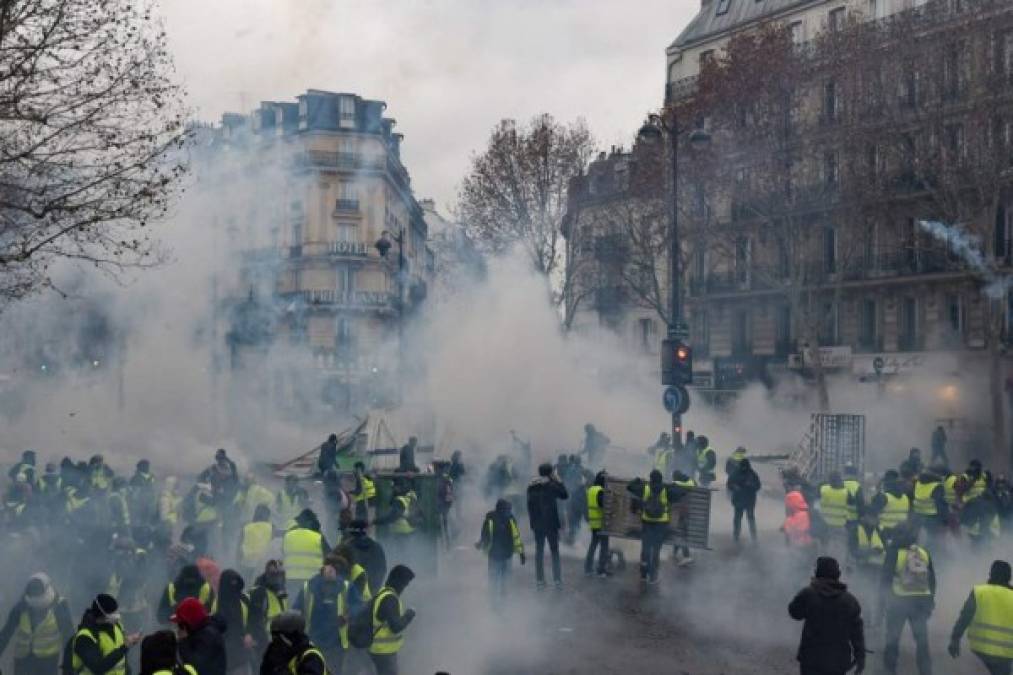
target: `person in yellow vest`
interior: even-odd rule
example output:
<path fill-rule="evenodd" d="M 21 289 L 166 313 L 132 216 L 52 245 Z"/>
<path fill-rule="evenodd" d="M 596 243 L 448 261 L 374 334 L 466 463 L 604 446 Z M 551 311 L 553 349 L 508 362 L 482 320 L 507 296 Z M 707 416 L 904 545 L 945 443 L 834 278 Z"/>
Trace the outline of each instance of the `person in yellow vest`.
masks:
<path fill-rule="evenodd" d="M 959 657 L 961 637 L 967 632 L 970 649 L 984 664 L 990 675 L 1009 675 L 1013 669 L 1013 588 L 1011 584 L 1011 567 L 1008 561 L 997 560 L 992 563 L 987 584 L 974 586 L 963 607 L 951 635 L 948 651 L 952 658 Z"/>
<path fill-rule="evenodd" d="M 729 457 L 726 461 L 725 468 L 726 477 L 731 477 L 737 470 L 741 461 L 746 458 L 747 451 L 743 446 L 739 446 Z"/>
<path fill-rule="evenodd" d="M 178 642 L 175 632 L 167 630 L 161 630 L 144 637 L 141 643 L 140 666 L 142 675 L 198 675 L 193 666 L 180 663 L 178 652 Z"/>
<path fill-rule="evenodd" d="M 355 486 L 352 493 L 355 505 L 355 518 L 369 522 L 370 518 L 370 511 L 375 510 L 376 494 L 375 482 L 367 475 L 365 464 L 360 461 L 354 464 Z"/>
<path fill-rule="evenodd" d="M 269 557 L 274 531 L 270 510 L 267 505 L 261 504 L 257 506 L 253 517 L 253 521 L 248 523 L 242 528 L 238 545 L 238 558 L 240 572 L 244 578 L 252 578 L 257 570 L 261 569 Z"/>
<path fill-rule="evenodd" d="M 286 574 L 289 596 L 293 598 L 297 596 L 304 583 L 317 574 L 330 547 L 325 538 L 321 533 L 321 525 L 315 513 L 310 509 L 305 509 L 296 516 L 296 525 L 285 533 L 282 543 L 283 557 Z"/>
<path fill-rule="evenodd" d="M 115 598 L 107 594 L 99 594 L 85 612 L 71 643 L 69 652 L 72 672 L 76 674 L 86 674 L 101 673 L 109 675 L 125 675 L 128 671 L 127 660 L 129 648 L 141 641 L 141 633 L 125 635 L 120 624 L 119 608 Z"/>
<path fill-rule="evenodd" d="M 341 673 L 345 653 L 349 648 L 348 629 L 350 605 L 349 598 L 348 566 L 346 561 L 330 553 L 317 574 L 304 583 L 292 607 L 301 612 L 306 622 L 306 633 L 315 646 L 321 650 L 330 670 L 334 673 Z"/>
<path fill-rule="evenodd" d="M 850 493 L 843 483 L 843 478 L 840 472 L 835 471 L 830 474 L 829 483 L 821 485 L 819 489 L 819 510 L 822 522 L 825 526 L 822 539 L 825 550 L 834 557 L 843 559 L 847 540 L 847 529 Z"/>
<path fill-rule="evenodd" d="M 275 617 L 270 624 L 271 641 L 263 658 L 259 672 L 263 675 L 325 675 L 328 671 L 326 661 L 323 654 L 312 642 L 306 633 L 304 617 L 300 612 L 286 611 Z"/>
<path fill-rule="evenodd" d="M 116 532 L 122 535 L 129 535 L 131 526 L 131 517 L 127 490 L 128 484 L 125 478 L 117 476 L 113 478 L 110 489 L 106 496 L 110 518 L 110 523 Z"/>
<path fill-rule="evenodd" d="M 949 509 L 946 499 L 946 491 L 941 477 L 932 470 L 926 470 L 921 473 L 916 480 L 913 487 L 912 520 L 919 532 L 925 530 L 927 541 L 930 545 L 937 543 L 945 531 L 946 525 L 949 519 Z"/>
<path fill-rule="evenodd" d="M 964 504 L 981 497 L 990 490 L 991 482 L 991 477 L 990 473 L 984 470 L 982 464 L 979 460 L 975 459 L 969 463 L 969 466 L 963 477 L 965 486 L 961 498 Z"/>
<path fill-rule="evenodd" d="M 391 557 L 404 559 L 411 556 L 411 546 L 417 525 L 420 521 L 420 515 L 417 496 L 410 483 L 397 479 L 394 484 L 392 496 L 387 512 L 374 519 L 377 526 L 387 526 L 385 544 L 391 552 Z"/>
<path fill-rule="evenodd" d="M 275 524 L 282 529 L 288 530 L 295 526 L 296 517 L 309 506 L 309 496 L 305 489 L 300 486 L 296 476 L 288 475 L 285 479 L 284 486 L 277 496 L 274 512 L 275 516 Z"/>
<path fill-rule="evenodd" d="M 178 604 L 187 598 L 195 598 L 210 612 L 215 600 L 215 595 L 211 586 L 204 578 L 197 564 L 187 564 L 181 568 L 174 580 L 167 585 L 161 597 L 157 613 L 158 622 L 168 623 Z"/>
<path fill-rule="evenodd" d="M 171 533 L 179 521 L 179 508 L 182 500 L 177 491 L 178 478 L 175 476 L 167 476 L 163 484 L 163 488 L 159 496 L 158 507 L 158 518 L 160 525 Z"/>
<path fill-rule="evenodd" d="M 500 498 L 496 503 L 494 510 L 487 513 L 484 519 L 479 539 L 475 545 L 476 549 L 486 552 L 488 559 L 489 587 L 491 604 L 494 608 L 499 609 L 505 600 L 507 585 L 511 572 L 513 556 L 518 555 L 522 565 L 526 562 L 523 544 L 517 524 L 512 512 L 512 506 L 506 499 Z"/>
<path fill-rule="evenodd" d="M 889 469 L 884 475 L 880 492 L 870 501 L 870 509 L 878 515 L 880 528 L 889 540 L 894 530 L 907 526 L 909 521 L 911 508 L 911 499 L 904 491 L 898 472 Z"/>
<path fill-rule="evenodd" d="M 258 482 L 252 473 L 247 473 L 244 477 L 236 497 L 238 510 L 245 523 L 253 520 L 258 506 L 263 505 L 273 510 L 276 504 L 276 497 L 273 492 Z"/>
<path fill-rule="evenodd" d="M 928 551 L 916 543 L 916 531 L 910 527 L 903 527 L 894 530 L 892 543 L 888 549 L 880 580 L 880 605 L 876 615 L 885 617 L 885 627 L 883 660 L 886 672 L 892 675 L 897 672 L 899 653 L 899 643 L 905 624 L 910 624 L 911 632 L 916 644 L 916 662 L 919 675 L 931 675 L 932 670 L 927 623 L 934 609 L 934 599 L 936 591 L 936 578 L 932 560 Z"/>
<path fill-rule="evenodd" d="M 848 525 L 852 530 L 858 525 L 859 518 L 865 507 L 863 490 L 856 466 L 849 463 L 844 467 L 843 474 L 843 485 L 848 491 L 849 498 L 848 503 Z"/>
<path fill-rule="evenodd" d="M 413 608 L 405 608 L 402 597 L 408 585 L 415 576 L 412 570 L 404 565 L 396 565 L 389 573 L 385 584 L 376 595 L 371 606 L 374 637 L 368 652 L 378 675 L 398 675 L 398 655 L 403 645 L 405 631 L 416 615 Z"/>
<path fill-rule="evenodd" d="M 671 506 L 686 494 L 686 490 L 670 485 L 665 485 L 661 473 L 654 469 L 650 474 L 648 483 L 637 477 L 627 485 L 627 491 L 631 493 L 639 507 L 641 522 L 641 553 L 640 572 L 641 580 L 649 584 L 657 584 L 661 549 L 668 534 L 671 520 Z"/>
<path fill-rule="evenodd" d="M 716 452 L 710 447 L 709 440 L 706 436 L 700 435 L 695 438 L 696 450 L 696 464 L 697 480 L 700 485 L 707 488 L 716 478 L 715 471 L 717 460 Z"/>
<path fill-rule="evenodd" d="M 608 570 L 609 550 L 609 536 L 603 532 L 605 511 L 605 490 L 606 474 L 603 470 L 595 475 L 592 483 L 586 490 L 586 516 L 592 536 L 585 558 L 584 571 L 586 576 L 591 576 L 596 550 L 598 554 L 598 561 L 595 570 L 598 576 L 603 578 L 610 575 Z M 671 452 L 670 448 L 667 452 Z"/>
<path fill-rule="evenodd" d="M 30 577 L 22 597 L 11 609 L 6 623 L 0 631 L 0 655 L 4 652 L 13 639 L 14 660 L 13 665 L 14 675 L 53 674 L 57 672 L 60 658 L 64 645 L 74 633 L 74 627 L 67 601 L 56 593 L 48 576 L 43 573 L 36 573 Z"/>
<path fill-rule="evenodd" d="M 88 469 L 89 473 L 88 478 L 90 489 L 93 496 L 102 495 L 108 492 L 112 486 L 114 475 L 113 471 L 104 463 L 104 459 L 102 455 L 97 454 L 90 458 L 88 465 Z"/>
<path fill-rule="evenodd" d="M 281 560 L 270 560 L 265 565 L 263 574 L 257 577 L 250 593 L 250 629 L 255 645 L 256 655 L 261 656 L 267 648 L 270 641 L 269 628 L 272 620 L 287 610 L 288 600 L 285 569 Z"/>
<path fill-rule="evenodd" d="M 352 598 L 355 603 L 362 602 L 367 602 L 371 600 L 373 587 L 370 581 L 370 574 L 364 565 L 360 563 L 358 558 L 363 556 L 357 556 L 351 540 L 343 539 L 341 544 L 334 548 L 333 553 L 346 561 L 349 566 L 348 578 L 351 588 Z M 362 522 L 360 521 L 352 521 L 349 530 Z"/>

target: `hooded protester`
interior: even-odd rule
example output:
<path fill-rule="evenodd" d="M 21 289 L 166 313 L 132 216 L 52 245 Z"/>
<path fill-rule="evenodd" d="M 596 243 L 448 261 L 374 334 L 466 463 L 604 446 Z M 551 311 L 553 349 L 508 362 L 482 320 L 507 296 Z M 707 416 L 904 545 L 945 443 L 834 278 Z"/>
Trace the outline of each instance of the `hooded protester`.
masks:
<path fill-rule="evenodd" d="M 127 668 L 127 656 L 129 648 L 140 641 L 140 634 L 123 635 L 117 601 L 112 596 L 105 594 L 99 594 L 84 613 L 77 632 L 68 645 L 69 653 L 64 659 L 70 658 L 71 667 L 75 673 L 90 673 L 97 675 L 113 672 L 124 672 Z"/>
<path fill-rule="evenodd" d="M 326 662 L 322 653 L 310 640 L 305 631 L 305 618 L 297 612 L 287 610 L 273 619 L 270 626 L 271 640 L 261 664 L 260 675 L 325 675 L 327 671 Z"/>
<path fill-rule="evenodd" d="M 254 641 L 258 655 L 264 652 L 270 640 L 269 629 L 271 621 L 277 616 L 285 612 L 288 604 L 285 569 L 281 561 L 271 560 L 266 563 L 263 574 L 256 578 L 250 594 L 250 633 Z"/>
<path fill-rule="evenodd" d="M 193 667 L 200 675 L 227 675 L 227 659 L 222 627 L 218 622 L 212 620 L 204 606 L 195 598 L 190 597 L 181 602 L 170 619 L 176 626 L 179 639 L 179 655 L 182 662 Z"/>
<path fill-rule="evenodd" d="M 802 675 L 843 675 L 854 668 L 856 673 L 864 672 L 866 656 L 863 622 L 859 603 L 840 580 L 841 570 L 836 559 L 829 557 L 819 557 L 816 563 L 815 574 L 809 586 L 799 591 L 788 607 L 789 614 L 795 620 L 804 622 L 797 658 L 800 664 Z"/>
<path fill-rule="evenodd" d="M 742 516 L 746 516 L 750 533 L 751 540 L 755 542 L 757 538 L 757 532 L 755 516 L 756 497 L 761 488 L 761 481 L 756 471 L 752 469 L 750 461 L 744 456 L 734 462 L 727 483 L 727 487 L 731 495 L 731 499 L 734 510 L 733 523 L 733 538 L 737 543 L 740 539 Z"/>
<path fill-rule="evenodd" d="M 352 550 L 353 576 L 355 578 L 354 565 L 361 565 L 365 570 L 367 576 L 369 589 L 374 591 L 382 587 L 387 574 L 387 561 L 383 547 L 367 534 L 367 523 L 362 520 L 354 520 L 347 531 L 343 543 Z M 353 584 L 358 580 L 353 578 Z"/>
<path fill-rule="evenodd" d="M 373 601 L 372 607 L 374 638 L 369 650 L 369 654 L 378 675 L 398 675 L 398 654 L 404 642 L 404 632 L 415 616 L 415 609 L 405 608 L 402 599 L 403 593 L 415 575 L 411 569 L 404 565 L 397 565 L 390 571 L 385 585 L 377 594 Z"/>
<path fill-rule="evenodd" d="M 146 636 L 141 643 L 140 668 L 140 675 L 198 675 L 193 666 L 180 663 L 178 652 L 178 642 L 174 631 L 162 630 Z"/>
<path fill-rule="evenodd" d="M 562 588 L 561 569 L 559 554 L 559 532 L 561 528 L 561 521 L 556 500 L 568 500 L 568 492 L 555 473 L 551 464 L 543 463 L 539 468 L 539 477 L 532 481 L 527 488 L 527 506 L 530 526 L 535 536 L 535 564 L 537 584 L 539 588 L 545 588 L 544 561 L 544 550 L 547 542 L 551 553 L 553 578 L 557 588 Z"/>
<path fill-rule="evenodd" d="M 510 502 L 501 498 L 496 502 L 495 509 L 486 514 L 476 548 L 487 552 L 491 599 L 494 606 L 500 606 L 505 596 L 514 554 L 518 554 L 522 565 L 526 563 L 523 545 Z"/>
<path fill-rule="evenodd" d="M 811 523 L 808 504 L 800 491 L 794 487 L 785 495 L 785 507 L 786 517 L 781 529 L 785 535 L 788 546 L 794 548 L 808 549 L 813 543 L 811 532 Z"/>
<path fill-rule="evenodd" d="M 214 592 L 210 583 L 206 581 L 199 568 L 196 564 L 187 564 L 182 567 L 173 581 L 168 584 L 162 595 L 157 613 L 159 622 L 166 623 L 171 620 L 171 616 L 179 604 L 187 598 L 196 598 L 208 612 L 214 604 Z"/>
<path fill-rule="evenodd" d="M 56 673 L 62 649 L 75 631 L 67 601 L 57 594 L 48 576 L 43 573 L 36 573 L 30 577 L 22 597 L 11 609 L 6 623 L 0 631 L 0 655 L 4 652 L 13 637 L 14 646 L 14 675 L 34 675 L 38 673 Z"/>
<path fill-rule="evenodd" d="M 224 640 L 227 666 L 229 675 L 247 675 L 250 671 L 252 651 L 255 643 L 251 631 L 250 600 L 244 592 L 245 582 L 238 572 L 232 569 L 226 569 L 221 574 L 214 616 L 219 626 L 225 627 Z"/>
<path fill-rule="evenodd" d="M 948 652 L 954 659 L 960 655 L 960 643 L 963 635 L 967 630 L 971 650 L 983 663 L 991 675 L 1009 675 L 1013 669 L 1013 588 L 1010 584 L 1013 573 L 1009 562 L 997 560 L 992 563 L 987 584 L 975 586 L 966 600 L 951 634 Z"/>

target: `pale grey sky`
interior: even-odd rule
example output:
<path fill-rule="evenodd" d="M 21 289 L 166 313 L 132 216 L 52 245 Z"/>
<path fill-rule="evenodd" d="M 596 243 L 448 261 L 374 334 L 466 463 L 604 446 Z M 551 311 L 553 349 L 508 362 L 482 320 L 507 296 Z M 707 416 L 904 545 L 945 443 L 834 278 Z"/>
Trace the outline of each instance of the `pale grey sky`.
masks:
<path fill-rule="evenodd" d="M 418 197 L 434 197 L 442 209 L 453 202 L 471 153 L 483 147 L 494 124 L 503 117 L 525 119 L 545 110 L 563 121 L 583 117 L 603 147 L 629 142 L 647 111 L 662 103 L 665 66 L 664 49 L 699 8 L 699 0 L 437 0 L 431 1 L 301 0 L 161 0 L 177 68 L 199 118 L 216 121 L 224 110 L 248 112 L 262 100 L 289 100 L 309 88 L 351 92 L 385 101 L 405 138 L 403 154 Z"/>

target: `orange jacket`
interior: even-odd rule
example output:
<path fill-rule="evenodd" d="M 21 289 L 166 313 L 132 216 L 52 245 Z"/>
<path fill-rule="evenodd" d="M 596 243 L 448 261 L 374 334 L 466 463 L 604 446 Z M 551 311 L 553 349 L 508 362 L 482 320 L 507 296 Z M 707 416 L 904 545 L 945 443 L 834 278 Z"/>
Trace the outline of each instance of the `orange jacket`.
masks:
<path fill-rule="evenodd" d="M 811 524 L 808 506 L 801 492 L 796 490 L 786 494 L 785 499 L 786 517 L 782 528 L 790 546 L 806 546 L 813 542 L 810 534 Z"/>

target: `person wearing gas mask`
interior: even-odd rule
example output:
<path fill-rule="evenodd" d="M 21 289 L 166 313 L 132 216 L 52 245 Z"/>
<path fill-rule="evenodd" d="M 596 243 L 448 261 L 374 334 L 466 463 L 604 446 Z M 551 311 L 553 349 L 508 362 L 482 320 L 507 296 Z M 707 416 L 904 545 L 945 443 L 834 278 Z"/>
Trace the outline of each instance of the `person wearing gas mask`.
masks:
<path fill-rule="evenodd" d="M 48 576 L 43 573 L 35 573 L 29 580 L 22 597 L 11 610 L 6 623 L 0 631 L 0 655 L 4 652 L 13 639 L 14 675 L 27 675 L 56 673 L 63 646 L 75 632 L 67 601 L 56 592 Z"/>
<path fill-rule="evenodd" d="M 73 673 L 128 673 L 127 657 L 129 649 L 141 640 L 141 633 L 125 635 L 120 622 L 119 608 L 116 599 L 107 594 L 99 594 L 84 613 L 79 627 L 69 646 L 69 653 L 65 658 L 69 658 Z"/>

